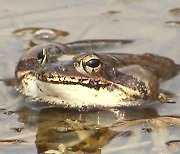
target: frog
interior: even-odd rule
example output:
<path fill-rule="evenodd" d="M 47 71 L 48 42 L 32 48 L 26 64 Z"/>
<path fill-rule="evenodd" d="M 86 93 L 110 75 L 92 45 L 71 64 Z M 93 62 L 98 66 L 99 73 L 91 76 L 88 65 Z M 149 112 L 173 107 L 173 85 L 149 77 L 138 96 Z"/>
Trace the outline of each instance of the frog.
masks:
<path fill-rule="evenodd" d="M 153 102 L 170 102 L 171 99 L 170 95 L 159 88 L 159 83 L 164 80 L 170 79 L 177 75 L 180 69 L 180 65 L 175 63 L 174 61 L 169 58 L 149 53 L 140 54 L 118 53 L 110 53 L 90 51 L 84 51 L 86 50 L 79 51 L 73 50 L 72 45 L 53 42 L 35 45 L 22 55 L 17 64 L 15 71 L 15 75 L 18 85 L 18 90 L 28 97 L 33 99 L 35 101 L 39 101 L 48 104 L 58 106 L 65 108 L 81 109 L 104 108 L 129 107 L 146 105 Z"/>

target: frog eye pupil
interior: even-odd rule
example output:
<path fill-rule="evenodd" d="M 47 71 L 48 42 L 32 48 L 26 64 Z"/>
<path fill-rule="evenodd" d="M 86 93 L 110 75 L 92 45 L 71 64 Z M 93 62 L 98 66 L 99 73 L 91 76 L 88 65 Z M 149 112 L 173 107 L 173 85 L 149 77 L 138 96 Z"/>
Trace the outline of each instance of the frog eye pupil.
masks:
<path fill-rule="evenodd" d="M 100 60 L 98 59 L 92 59 L 87 62 L 86 63 L 87 66 L 94 68 L 98 67 L 100 64 Z"/>
<path fill-rule="evenodd" d="M 37 54 L 37 59 L 38 61 L 41 65 L 45 63 L 47 57 L 46 56 L 46 50 L 44 49 Z"/>
<path fill-rule="evenodd" d="M 39 60 L 40 60 L 44 58 L 43 52 L 42 51 L 38 53 L 37 58 Z"/>

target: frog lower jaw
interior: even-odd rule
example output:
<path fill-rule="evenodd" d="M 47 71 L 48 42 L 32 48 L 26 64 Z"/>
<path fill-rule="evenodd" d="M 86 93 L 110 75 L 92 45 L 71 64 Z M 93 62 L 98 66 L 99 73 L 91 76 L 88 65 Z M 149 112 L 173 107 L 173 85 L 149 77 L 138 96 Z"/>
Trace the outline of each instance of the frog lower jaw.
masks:
<path fill-rule="evenodd" d="M 80 85 L 58 84 L 50 84 L 46 82 L 43 82 L 38 80 L 36 85 L 40 85 L 38 89 L 39 98 L 44 102 L 48 102 L 52 104 L 61 105 L 72 107 L 92 106 L 99 106 L 108 107 L 119 106 L 119 102 L 123 101 L 122 100 L 127 98 L 127 96 L 122 92 L 118 90 L 113 90 L 111 93 L 108 89 L 104 88 L 101 88 L 97 90 L 92 88 Z"/>

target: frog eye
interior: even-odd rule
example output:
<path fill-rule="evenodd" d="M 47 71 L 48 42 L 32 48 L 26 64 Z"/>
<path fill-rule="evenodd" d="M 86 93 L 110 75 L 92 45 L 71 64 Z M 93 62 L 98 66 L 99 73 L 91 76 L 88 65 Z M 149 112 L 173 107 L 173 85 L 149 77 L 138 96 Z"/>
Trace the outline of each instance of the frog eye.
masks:
<path fill-rule="evenodd" d="M 101 62 L 99 58 L 95 55 L 90 55 L 92 56 L 87 56 L 82 59 L 82 66 L 85 72 L 86 71 L 88 73 L 96 73 L 100 71 L 101 67 Z"/>
<path fill-rule="evenodd" d="M 37 59 L 40 64 L 43 65 L 45 62 L 47 58 L 46 52 L 47 53 L 44 47 L 37 55 Z"/>

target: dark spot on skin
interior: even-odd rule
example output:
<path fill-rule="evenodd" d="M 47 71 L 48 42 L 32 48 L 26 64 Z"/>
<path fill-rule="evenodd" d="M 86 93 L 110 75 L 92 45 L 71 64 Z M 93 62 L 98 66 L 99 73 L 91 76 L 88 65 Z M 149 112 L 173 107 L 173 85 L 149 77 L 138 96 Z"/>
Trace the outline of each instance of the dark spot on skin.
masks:
<path fill-rule="evenodd" d="M 49 78 L 54 78 L 53 74 L 51 73 L 49 73 Z"/>
<path fill-rule="evenodd" d="M 76 78 L 72 76 L 69 78 L 74 79 Z"/>
<path fill-rule="evenodd" d="M 27 86 L 29 84 L 26 82 L 23 83 Z"/>
<path fill-rule="evenodd" d="M 81 77 L 79 80 L 78 78 L 78 81 L 81 85 L 83 82 L 83 81 Z"/>
<path fill-rule="evenodd" d="M 62 76 L 58 74 L 58 78 L 60 79 L 61 77 Z"/>
<path fill-rule="evenodd" d="M 63 80 L 63 82 L 66 82 L 66 77 L 64 77 Z"/>
<path fill-rule="evenodd" d="M 18 132 L 19 133 L 25 128 L 11 128 L 12 130 Z"/>
<path fill-rule="evenodd" d="M 93 80 L 89 80 L 89 84 L 92 85 L 94 84 Z"/>
<path fill-rule="evenodd" d="M 95 94 L 94 97 L 97 97 L 97 94 Z"/>
<path fill-rule="evenodd" d="M 44 93 L 42 89 L 37 85 L 37 88 L 43 93 Z"/>

